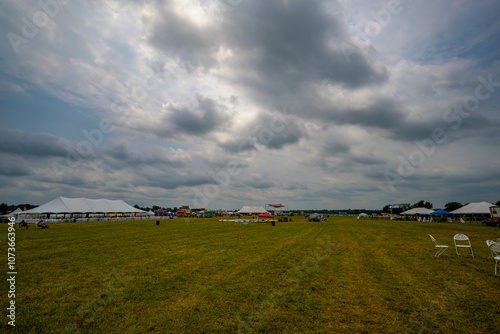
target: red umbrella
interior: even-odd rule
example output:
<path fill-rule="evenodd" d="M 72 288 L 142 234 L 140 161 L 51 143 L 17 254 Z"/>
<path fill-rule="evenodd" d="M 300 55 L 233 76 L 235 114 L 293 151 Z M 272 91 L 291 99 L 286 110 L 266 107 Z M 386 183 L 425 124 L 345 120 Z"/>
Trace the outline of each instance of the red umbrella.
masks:
<path fill-rule="evenodd" d="M 269 218 L 273 218 L 273 215 L 272 215 L 268 213 L 262 213 L 258 215 L 258 217 Z"/>

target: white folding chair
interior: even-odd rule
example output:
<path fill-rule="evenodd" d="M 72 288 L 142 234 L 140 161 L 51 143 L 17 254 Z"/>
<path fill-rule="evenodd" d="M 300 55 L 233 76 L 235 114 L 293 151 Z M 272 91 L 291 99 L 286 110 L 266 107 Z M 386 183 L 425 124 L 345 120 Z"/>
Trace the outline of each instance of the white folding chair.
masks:
<path fill-rule="evenodd" d="M 461 223 L 465 224 L 465 222 L 463 218 L 461 218 L 459 219 Z"/>
<path fill-rule="evenodd" d="M 431 239 L 435 244 L 435 247 L 439 249 L 438 250 L 436 254 L 435 253 L 435 257 L 438 257 L 444 253 L 449 256 L 451 256 L 447 253 L 447 249 L 450 247 L 446 245 L 443 245 L 439 244 L 433 236 L 429 234 L 429 235 Z"/>
<path fill-rule="evenodd" d="M 474 256 L 470 242 L 469 238 L 466 235 L 462 234 L 456 234 L 454 237 L 454 242 L 457 254 L 457 256 L 464 255 L 466 255 L 459 252 L 459 249 L 463 248 L 467 248 L 470 250 L 470 254 L 474 259 Z"/>
<path fill-rule="evenodd" d="M 497 240 L 498 241 L 488 240 L 486 242 L 488 248 L 493 244 L 499 241 Z"/>
<path fill-rule="evenodd" d="M 495 261 L 495 275 L 497 275 L 497 272 L 498 262 L 500 259 L 500 243 L 495 242 L 490 240 L 486 241 L 488 245 L 488 242 L 489 241 L 493 242 L 489 244 L 488 246 L 490 250 L 490 252 L 492 256 Z"/>

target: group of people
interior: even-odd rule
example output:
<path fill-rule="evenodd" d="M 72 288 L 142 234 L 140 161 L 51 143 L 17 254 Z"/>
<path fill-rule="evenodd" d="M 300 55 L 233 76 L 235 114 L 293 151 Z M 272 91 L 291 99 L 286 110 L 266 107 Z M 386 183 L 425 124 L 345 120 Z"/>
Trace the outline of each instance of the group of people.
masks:
<path fill-rule="evenodd" d="M 41 228 L 42 229 L 49 228 L 49 226 L 42 220 L 41 220 L 37 223 L 37 227 Z M 25 227 L 27 230 L 29 227 L 28 223 L 23 220 L 19 223 L 20 228 L 21 227 Z"/>

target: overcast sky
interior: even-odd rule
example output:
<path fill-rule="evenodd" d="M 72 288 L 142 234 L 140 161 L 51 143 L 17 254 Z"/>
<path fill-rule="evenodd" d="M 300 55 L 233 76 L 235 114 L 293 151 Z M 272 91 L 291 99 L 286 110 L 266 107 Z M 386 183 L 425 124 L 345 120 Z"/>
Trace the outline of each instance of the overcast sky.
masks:
<path fill-rule="evenodd" d="M 42 204 L 59 196 L 122 199 L 132 205 L 173 207 L 188 204 L 194 207 L 237 209 L 246 204 L 284 203 L 291 209 L 318 208 L 355 208 L 378 209 L 390 203 L 429 201 L 439 208 L 448 202 L 500 201 L 500 2 L 496 0 L 461 1 L 295 0 L 199 0 L 151 1 L 43 0 L 39 1 L 3 1 L 0 5 L 0 26 L 2 46 L 0 50 L 0 202 Z"/>

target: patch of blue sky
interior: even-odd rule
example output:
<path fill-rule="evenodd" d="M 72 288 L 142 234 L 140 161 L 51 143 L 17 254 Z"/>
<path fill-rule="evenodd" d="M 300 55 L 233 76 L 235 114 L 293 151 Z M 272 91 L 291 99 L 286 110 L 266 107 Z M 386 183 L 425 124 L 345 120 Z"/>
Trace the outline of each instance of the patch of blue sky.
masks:
<path fill-rule="evenodd" d="M 38 133 L 48 133 L 65 138 L 72 141 L 77 140 L 81 140 L 83 136 L 81 132 L 84 129 L 89 130 L 97 128 L 100 120 L 89 116 L 88 112 L 80 107 L 65 102 L 39 91 L 35 90 L 25 94 L 14 93 L 2 96 L 2 109 L 1 113 L 2 127 Z"/>

